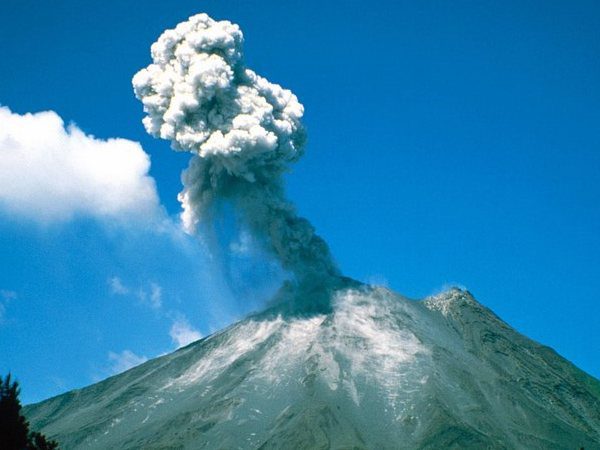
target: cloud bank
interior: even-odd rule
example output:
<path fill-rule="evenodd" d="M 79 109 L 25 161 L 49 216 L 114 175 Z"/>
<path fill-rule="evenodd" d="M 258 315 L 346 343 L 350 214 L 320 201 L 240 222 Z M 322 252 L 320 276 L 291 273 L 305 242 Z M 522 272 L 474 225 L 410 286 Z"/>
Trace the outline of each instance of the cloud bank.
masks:
<path fill-rule="evenodd" d="M 0 208 L 11 214 L 43 223 L 63 222 L 78 216 L 88 216 L 105 219 L 146 220 L 156 216 L 160 210 L 160 205 L 154 179 L 148 175 L 150 164 L 149 156 L 145 153 L 139 143 L 119 138 L 104 140 L 85 134 L 75 125 L 65 126 L 63 120 L 53 111 L 22 115 L 11 112 L 7 107 L 0 107 Z"/>
<path fill-rule="evenodd" d="M 283 176 L 290 165 L 302 156 L 305 139 L 305 131 L 300 121 L 303 115 L 303 107 L 292 92 L 270 82 L 244 66 L 242 48 L 243 36 L 238 26 L 227 21 L 215 21 L 205 14 L 198 14 L 162 34 L 151 48 L 153 63 L 133 77 L 134 92 L 142 102 L 147 115 L 142 122 L 151 135 L 171 141 L 173 149 L 195 154 L 183 176 L 184 188 L 179 197 L 184 209 L 183 222 L 191 232 L 200 224 L 210 223 L 223 203 L 231 204 L 254 238 L 278 259 L 284 269 L 292 273 L 300 284 L 321 284 L 339 275 L 325 241 L 316 235 L 313 226 L 305 219 L 298 216 L 294 206 L 284 195 Z"/>

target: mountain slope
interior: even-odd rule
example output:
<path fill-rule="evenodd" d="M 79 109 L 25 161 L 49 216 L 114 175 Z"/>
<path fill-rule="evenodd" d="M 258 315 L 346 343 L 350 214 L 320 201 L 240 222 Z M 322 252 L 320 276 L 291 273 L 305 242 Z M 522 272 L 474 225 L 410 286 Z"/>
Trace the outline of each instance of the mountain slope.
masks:
<path fill-rule="evenodd" d="M 320 449 L 337 448 L 371 449 L 400 448 L 600 448 L 600 383 L 552 351 L 519 334 L 474 300 L 470 293 L 455 289 L 421 301 L 411 301 L 383 288 L 349 285 L 334 292 L 331 312 L 302 317 L 279 313 L 277 307 L 242 321 L 214 335 L 104 381 L 27 407 L 26 413 L 34 428 L 61 442 L 63 448 L 169 448 L 173 449 L 292 448 Z"/>

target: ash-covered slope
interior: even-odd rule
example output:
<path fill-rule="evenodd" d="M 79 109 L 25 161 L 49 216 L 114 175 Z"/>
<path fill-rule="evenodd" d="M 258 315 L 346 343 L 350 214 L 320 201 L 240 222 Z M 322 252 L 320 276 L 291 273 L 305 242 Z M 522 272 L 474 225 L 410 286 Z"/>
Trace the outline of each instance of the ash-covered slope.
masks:
<path fill-rule="evenodd" d="M 168 448 L 173 449 L 265 449 L 274 448 L 315 449 L 520 448 L 535 449 L 600 448 L 600 383 L 552 351 L 519 334 L 474 300 L 469 293 L 455 289 L 421 301 L 411 301 L 385 289 L 355 285 L 336 290 L 331 312 L 303 317 L 280 314 L 276 309 L 248 318 L 214 335 L 87 388 L 74 391 L 25 408 L 32 427 L 61 442 L 63 448 L 136 449 Z"/>

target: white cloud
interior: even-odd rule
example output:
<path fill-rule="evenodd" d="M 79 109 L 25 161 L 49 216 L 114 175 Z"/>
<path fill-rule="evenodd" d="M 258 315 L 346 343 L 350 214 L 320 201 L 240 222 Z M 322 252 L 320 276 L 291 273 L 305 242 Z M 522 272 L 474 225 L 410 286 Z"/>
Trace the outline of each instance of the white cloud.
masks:
<path fill-rule="evenodd" d="M 160 207 L 154 179 L 149 174 L 150 160 L 139 143 L 124 139 L 98 139 L 84 133 L 75 125 L 64 126 L 63 120 L 53 111 L 22 115 L 13 113 L 6 107 L 0 107 L 0 195 L 0 207 L 9 213 L 43 223 L 60 222 L 81 215 L 99 218 L 144 220 L 158 215 Z"/>
<path fill-rule="evenodd" d="M 150 297 L 149 295 L 150 306 L 154 309 L 159 309 L 162 305 L 162 299 L 161 301 L 162 293 L 162 289 L 159 285 L 155 283 L 151 283 L 150 286 Z"/>
<path fill-rule="evenodd" d="M 147 361 L 149 359 L 146 357 L 137 355 L 129 350 L 125 350 L 120 353 L 110 352 L 109 351 L 108 358 L 111 362 L 111 371 L 114 375 L 125 371 L 131 368 L 141 364 Z"/>
<path fill-rule="evenodd" d="M 129 293 L 129 289 L 125 286 L 120 278 L 116 276 L 114 276 L 108 280 L 108 283 L 110 287 L 111 291 L 111 293 L 119 295 L 126 295 Z"/>
<path fill-rule="evenodd" d="M 17 294 L 15 291 L 0 289 L 0 323 L 3 322 L 5 315 L 6 311 L 6 307 L 9 302 L 17 298 Z"/>
<path fill-rule="evenodd" d="M 149 291 L 141 287 L 138 289 L 137 296 L 141 303 L 153 309 L 157 310 L 162 307 L 162 290 L 161 286 L 156 283 L 151 282 L 149 287 Z"/>
<path fill-rule="evenodd" d="M 170 334 L 171 338 L 178 348 L 185 346 L 189 344 L 202 338 L 202 334 L 197 330 L 193 328 L 185 317 L 179 316 L 173 323 L 170 330 Z"/>
<path fill-rule="evenodd" d="M 154 282 L 150 282 L 148 288 L 140 286 L 135 293 L 141 304 L 142 304 L 155 310 L 161 309 L 162 305 L 162 287 L 158 284 Z M 125 296 L 129 295 L 133 290 L 125 284 L 119 276 L 114 276 L 108 279 L 108 283 L 111 293 L 116 295 Z"/>

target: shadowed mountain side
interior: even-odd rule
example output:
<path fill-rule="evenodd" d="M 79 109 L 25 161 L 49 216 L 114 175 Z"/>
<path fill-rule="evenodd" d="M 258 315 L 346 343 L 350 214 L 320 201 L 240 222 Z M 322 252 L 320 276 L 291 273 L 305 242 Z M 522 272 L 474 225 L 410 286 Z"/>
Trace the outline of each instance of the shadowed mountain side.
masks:
<path fill-rule="evenodd" d="M 33 426 L 61 443 L 62 448 L 170 448 L 174 449 L 223 448 L 301 448 L 312 449 L 345 448 L 543 448 L 600 448 L 600 383 L 551 350 L 517 333 L 467 292 L 455 289 L 421 301 L 411 301 L 383 288 L 354 284 L 335 290 L 330 312 L 305 316 L 282 314 L 277 307 L 239 322 L 218 333 L 97 384 L 26 407 L 25 412 Z"/>

